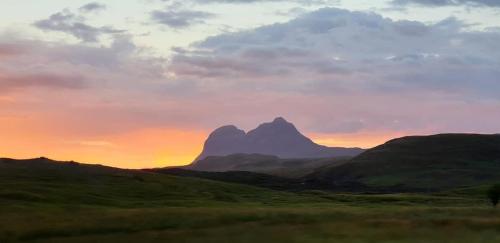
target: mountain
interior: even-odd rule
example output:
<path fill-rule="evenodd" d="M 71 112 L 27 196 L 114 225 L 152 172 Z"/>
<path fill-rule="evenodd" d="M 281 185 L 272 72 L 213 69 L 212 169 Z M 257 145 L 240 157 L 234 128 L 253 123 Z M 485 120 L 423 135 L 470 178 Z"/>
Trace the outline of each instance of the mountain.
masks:
<path fill-rule="evenodd" d="M 234 154 L 254 154 L 273 155 L 282 158 L 324 158 L 344 156 L 353 156 L 359 154 L 365 150 L 358 148 L 350 148 L 328 147 L 316 144 L 310 139 L 300 133 L 293 124 L 280 117 L 271 122 L 259 125 L 257 128 L 246 133 L 242 130 L 232 125 L 220 127 L 211 133 L 206 141 L 202 152 L 196 159 L 193 165 L 196 167 L 196 162 L 211 156 L 224 156 Z"/>
<path fill-rule="evenodd" d="M 320 183 L 329 188 L 347 185 L 360 185 L 378 188 L 392 188 L 396 190 L 404 190 L 408 189 L 430 191 L 500 182 L 500 135 L 454 134 L 440 134 L 429 136 L 414 136 L 395 139 L 367 151 L 352 159 L 346 163 L 309 175 L 307 179 L 309 183 L 316 184 Z"/>
<path fill-rule="evenodd" d="M 231 154 L 233 155 L 221 156 L 209 156 L 190 165 L 181 168 L 191 170 L 214 172 L 237 171 L 244 171 L 261 173 L 278 176 L 292 178 L 297 178 L 309 174 L 322 167 L 335 165 L 346 161 L 352 157 L 323 158 L 317 159 L 313 158 L 297 159 L 282 159 L 276 156 L 271 155 L 251 154 Z"/>

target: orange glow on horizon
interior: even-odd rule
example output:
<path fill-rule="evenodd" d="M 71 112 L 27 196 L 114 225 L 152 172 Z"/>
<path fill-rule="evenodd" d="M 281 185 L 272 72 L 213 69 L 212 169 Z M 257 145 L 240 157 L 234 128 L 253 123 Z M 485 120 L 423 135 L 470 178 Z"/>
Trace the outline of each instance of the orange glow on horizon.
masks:
<path fill-rule="evenodd" d="M 53 127 L 49 129 L 42 126 L 37 127 L 36 123 L 25 117 L 12 118 L 0 117 L 0 132 L 2 136 L 0 143 L 0 157 L 24 159 L 44 156 L 55 160 L 68 161 L 75 161 L 84 163 L 101 164 L 114 167 L 135 169 L 144 168 L 152 168 L 183 165 L 189 164 L 201 151 L 205 140 L 210 131 L 198 130 L 191 130 L 172 128 L 148 128 L 125 133 L 102 136 L 85 137 L 81 135 L 67 134 Z M 316 143 L 328 146 L 345 147 L 355 147 L 370 148 L 383 143 L 393 138 L 400 137 L 406 135 L 405 133 L 387 133 L 325 134 L 306 134 Z"/>
<path fill-rule="evenodd" d="M 135 169 L 185 165 L 190 163 L 201 152 L 206 133 L 205 131 L 190 131 L 171 129 L 146 129 L 118 135 L 87 138 L 57 138 L 53 135 L 34 131 L 29 129 L 13 130 L 0 119 L 3 137 L 0 141 L 0 157 L 23 159 L 45 156 L 51 159 L 65 161 L 74 161 L 92 164 L 101 164 L 114 167 Z M 7 124 L 14 124 L 15 120 L 9 120 Z"/>

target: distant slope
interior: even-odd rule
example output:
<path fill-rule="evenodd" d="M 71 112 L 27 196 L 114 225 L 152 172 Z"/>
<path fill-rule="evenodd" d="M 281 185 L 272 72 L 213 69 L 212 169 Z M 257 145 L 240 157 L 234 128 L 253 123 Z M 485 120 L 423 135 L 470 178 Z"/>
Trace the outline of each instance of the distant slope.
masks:
<path fill-rule="evenodd" d="M 275 190 L 298 191 L 306 188 L 304 186 L 301 179 L 284 178 L 270 175 L 244 171 L 213 172 L 199 171 L 194 171 L 177 168 L 165 169 L 148 169 L 147 171 L 164 174 L 186 177 L 191 177 L 208 179 L 218 181 L 250 185 L 267 188 Z"/>
<path fill-rule="evenodd" d="M 320 159 L 281 159 L 276 156 L 255 154 L 233 154 L 226 156 L 210 156 L 195 163 L 188 166 L 183 167 L 184 169 L 202 171 L 220 172 L 231 171 L 245 171 L 256 172 L 285 177 L 298 178 L 314 172 L 316 169 L 327 166 L 331 166 L 342 163 L 348 160 L 351 157 L 344 157 Z"/>
<path fill-rule="evenodd" d="M 359 148 L 344 148 L 328 147 L 316 144 L 310 139 L 301 134 L 292 123 L 287 122 L 284 118 L 277 118 L 272 122 L 262 124 L 255 129 L 246 133 L 234 126 L 225 126 L 217 129 L 210 134 L 205 143 L 203 150 L 194 163 L 209 156 L 223 156 L 240 153 L 249 154 L 258 154 L 273 155 L 282 158 L 326 158 L 342 156 L 353 156 L 365 151 Z"/>
<path fill-rule="evenodd" d="M 231 202 L 272 203 L 274 199 L 286 201 L 301 201 L 301 197 L 294 194 L 279 192 L 257 187 L 220 182 L 196 178 L 190 178 L 174 176 L 138 170 L 127 170 L 95 165 L 80 164 L 72 162 L 58 162 L 44 158 L 25 160 L 0 159 L 0 204 L 39 203 L 70 205 L 97 205 L 123 207 L 180 206 L 199 205 L 203 206 L 225 202 Z"/>
<path fill-rule="evenodd" d="M 348 162 L 330 169 L 314 173 L 306 177 L 311 184 L 322 184 L 330 188 L 353 184 L 382 188 L 392 188 L 396 190 L 412 189 L 429 191 L 479 185 L 487 183 L 500 182 L 500 135 L 450 134 L 442 134 L 430 136 L 414 136 L 395 139 L 367 151 Z"/>
<path fill-rule="evenodd" d="M 187 169 L 203 171 L 221 172 L 226 171 L 247 171 L 264 170 L 277 167 L 280 163 L 280 159 L 276 156 L 271 155 L 251 154 L 233 154 L 225 156 L 209 156 L 194 163 L 184 167 Z"/>

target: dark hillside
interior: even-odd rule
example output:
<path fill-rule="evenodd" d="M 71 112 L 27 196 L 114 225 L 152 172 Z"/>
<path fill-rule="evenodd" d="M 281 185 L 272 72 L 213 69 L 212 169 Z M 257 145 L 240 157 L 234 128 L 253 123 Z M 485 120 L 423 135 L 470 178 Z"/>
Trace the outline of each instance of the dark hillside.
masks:
<path fill-rule="evenodd" d="M 314 173 L 308 176 L 309 183 L 320 183 L 329 187 L 357 183 L 372 187 L 408 188 L 431 191 L 468 186 L 473 186 L 500 181 L 500 135 L 452 134 L 442 134 L 430 136 L 414 136 L 395 139 L 365 152 L 346 163 L 330 169 Z"/>
<path fill-rule="evenodd" d="M 94 205 L 120 207 L 169 206 L 209 205 L 222 202 L 259 203 L 263 202 L 270 203 L 275 199 L 284 200 L 302 200 L 294 195 L 251 186 L 221 182 L 197 178 L 190 178 L 136 170 L 127 170 L 95 165 L 89 165 L 72 162 L 62 162 L 54 161 L 44 158 L 25 160 L 0 159 L 0 205 L 20 205 L 24 203 L 34 203 L 64 205 Z"/>

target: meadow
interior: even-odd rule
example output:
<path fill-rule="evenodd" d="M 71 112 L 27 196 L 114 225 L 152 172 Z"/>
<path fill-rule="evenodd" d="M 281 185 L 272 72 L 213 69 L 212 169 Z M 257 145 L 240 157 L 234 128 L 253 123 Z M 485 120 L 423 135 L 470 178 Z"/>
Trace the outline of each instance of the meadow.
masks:
<path fill-rule="evenodd" d="M 226 242 L 462 242 L 500 242 L 500 212 L 480 203 L 467 202 L 454 198 L 407 196 L 409 195 L 369 196 L 342 195 L 338 198 L 331 196 L 331 202 L 306 202 L 254 203 L 219 202 L 208 206 L 162 206 L 124 207 L 76 205 L 52 205 L 32 204 L 3 206 L 0 215 L 0 242 L 20 241 L 39 242 Z"/>

